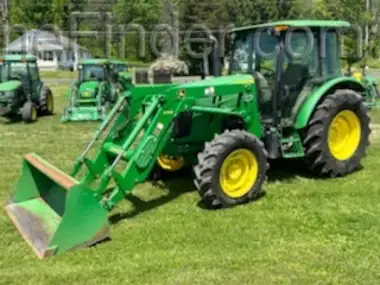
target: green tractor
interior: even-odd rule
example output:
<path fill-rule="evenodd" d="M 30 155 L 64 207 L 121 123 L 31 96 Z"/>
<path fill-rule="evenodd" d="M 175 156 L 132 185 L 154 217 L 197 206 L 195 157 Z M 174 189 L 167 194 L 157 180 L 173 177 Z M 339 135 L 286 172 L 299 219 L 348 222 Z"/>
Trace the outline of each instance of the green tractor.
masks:
<path fill-rule="evenodd" d="M 85 150 L 76 161 L 69 176 L 34 153 L 27 154 L 23 162 L 23 170 L 6 207 L 7 212 L 22 235 L 40 258 L 61 254 L 67 251 L 95 244 L 109 236 L 108 212 L 115 208 L 138 184 L 146 181 L 157 164 L 170 171 L 176 171 L 187 165 L 192 166 L 194 171 L 194 183 L 204 204 L 210 208 L 228 208 L 252 201 L 261 194 L 269 166 L 269 159 L 303 158 L 312 173 L 322 177 L 334 177 L 347 175 L 358 168 L 369 144 L 370 122 L 368 108 L 376 94 L 375 82 L 341 74 L 337 29 L 349 27 L 349 23 L 342 21 L 285 21 L 231 30 L 232 37 L 229 74 L 186 84 L 138 86 L 124 92 Z M 308 38 L 312 38 L 315 43 L 304 57 L 300 57 L 300 48 L 305 47 Z M 97 142 L 102 142 L 95 156 L 88 155 Z M 294 30 L 305 26 L 311 30 L 307 33 L 302 29 Z M 325 54 L 320 50 L 327 46 Z"/>
<path fill-rule="evenodd" d="M 54 111 L 54 105 L 52 91 L 40 80 L 39 70 L 36 57 L 32 55 L 6 55 L 1 57 L 0 58 L 0 115 L 12 119 L 20 117 L 27 123 L 36 121 L 38 116 L 48 115 L 52 115 Z"/>
<path fill-rule="evenodd" d="M 90 60 L 85 60 L 79 64 L 79 78 L 73 82 L 70 91 L 69 98 L 70 106 L 64 110 L 64 113 L 61 120 L 62 122 L 73 121 L 89 121 L 104 120 L 106 117 L 109 111 L 116 102 L 121 91 L 118 82 L 118 74 L 127 72 L 127 65 L 125 62 L 105 59 L 88 59 Z"/>

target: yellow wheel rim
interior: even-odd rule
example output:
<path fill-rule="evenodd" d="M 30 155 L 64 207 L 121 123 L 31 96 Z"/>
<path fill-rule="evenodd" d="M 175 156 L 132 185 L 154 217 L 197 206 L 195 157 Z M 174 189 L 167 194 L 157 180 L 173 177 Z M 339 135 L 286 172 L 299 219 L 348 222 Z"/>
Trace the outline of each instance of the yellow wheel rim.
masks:
<path fill-rule="evenodd" d="M 52 96 L 47 96 L 47 110 L 48 112 L 52 112 L 53 110 L 53 103 Z"/>
<path fill-rule="evenodd" d="M 37 112 L 36 108 L 32 107 L 31 113 L 31 117 L 32 121 L 35 121 L 37 118 Z"/>
<path fill-rule="evenodd" d="M 157 161 L 161 168 L 167 171 L 173 172 L 176 171 L 180 170 L 184 165 L 184 159 L 181 157 L 172 157 L 165 155 L 161 154 L 157 160 Z"/>
<path fill-rule="evenodd" d="M 247 194 L 254 185 L 258 177 L 259 169 L 257 160 L 255 156 L 252 152 L 247 149 L 238 149 L 230 154 L 224 161 L 221 167 L 220 174 L 220 185 L 223 192 L 228 196 L 232 198 L 238 198 L 242 197 Z"/>
<path fill-rule="evenodd" d="M 329 149 L 333 157 L 340 161 L 346 160 L 353 156 L 357 149 L 360 143 L 361 133 L 361 128 L 360 121 L 357 115 L 353 112 L 348 110 L 344 110 L 337 114 L 333 120 L 329 128 L 328 137 L 328 143 Z"/>

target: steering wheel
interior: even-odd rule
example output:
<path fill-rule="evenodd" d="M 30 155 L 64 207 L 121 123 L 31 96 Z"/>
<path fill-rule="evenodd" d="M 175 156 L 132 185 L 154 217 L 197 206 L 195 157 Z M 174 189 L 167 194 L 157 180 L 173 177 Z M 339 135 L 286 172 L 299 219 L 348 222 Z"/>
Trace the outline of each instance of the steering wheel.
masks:
<path fill-rule="evenodd" d="M 18 72 L 14 72 L 16 73 L 11 74 L 9 78 L 9 80 L 14 80 L 21 81 L 22 77 L 23 79 L 23 74 Z"/>

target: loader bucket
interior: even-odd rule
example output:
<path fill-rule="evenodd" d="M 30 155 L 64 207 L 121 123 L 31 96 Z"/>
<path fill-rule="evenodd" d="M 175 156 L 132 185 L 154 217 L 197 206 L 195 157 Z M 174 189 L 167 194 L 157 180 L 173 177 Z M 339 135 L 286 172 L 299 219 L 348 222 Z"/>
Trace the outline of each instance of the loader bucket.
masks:
<path fill-rule="evenodd" d="M 98 108 L 98 107 L 93 106 L 91 107 L 76 107 L 68 108 L 64 110 L 64 113 L 61 119 L 61 122 L 76 121 L 101 121 L 105 119 L 107 115 L 107 111 L 105 107 Z"/>
<path fill-rule="evenodd" d="M 43 258 L 60 254 L 72 250 L 92 245 L 107 238 L 109 234 L 109 227 L 107 211 L 102 207 L 90 189 L 45 161 L 34 153 L 25 155 L 22 173 L 6 206 L 7 213 L 20 233 L 39 258 Z"/>

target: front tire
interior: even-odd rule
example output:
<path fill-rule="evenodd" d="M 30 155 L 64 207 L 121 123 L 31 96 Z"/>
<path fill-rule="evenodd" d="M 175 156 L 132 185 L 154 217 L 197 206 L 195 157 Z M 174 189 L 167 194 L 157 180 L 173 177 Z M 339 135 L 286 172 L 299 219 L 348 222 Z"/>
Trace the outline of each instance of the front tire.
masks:
<path fill-rule="evenodd" d="M 194 168 L 195 178 L 194 182 L 199 191 L 202 201 L 208 208 L 231 207 L 248 202 L 258 197 L 261 192 L 262 185 L 266 177 L 266 173 L 269 167 L 267 160 L 267 153 L 262 142 L 258 138 L 251 134 L 244 131 L 236 130 L 231 131 L 227 131 L 220 135 L 216 135 L 210 143 L 206 143 L 203 152 L 198 155 L 198 164 Z"/>
<path fill-rule="evenodd" d="M 28 101 L 28 102 L 25 103 L 21 111 L 22 118 L 25 123 L 31 123 L 36 121 L 37 119 L 37 111 L 36 107 L 33 103 Z"/>
<path fill-rule="evenodd" d="M 325 97 L 325 99 L 320 103 L 311 119 L 307 128 L 305 137 L 303 142 L 306 155 L 306 161 L 311 171 L 318 175 L 332 177 L 343 176 L 352 172 L 360 167 L 360 163 L 364 156 L 369 145 L 370 126 L 370 120 L 367 107 L 364 105 L 362 97 L 352 90 L 338 90 L 334 93 Z"/>
<path fill-rule="evenodd" d="M 40 97 L 39 108 L 40 106 L 39 111 L 41 115 L 53 115 L 54 111 L 54 101 L 53 96 L 51 91 L 48 87 L 44 86 L 41 90 Z"/>

